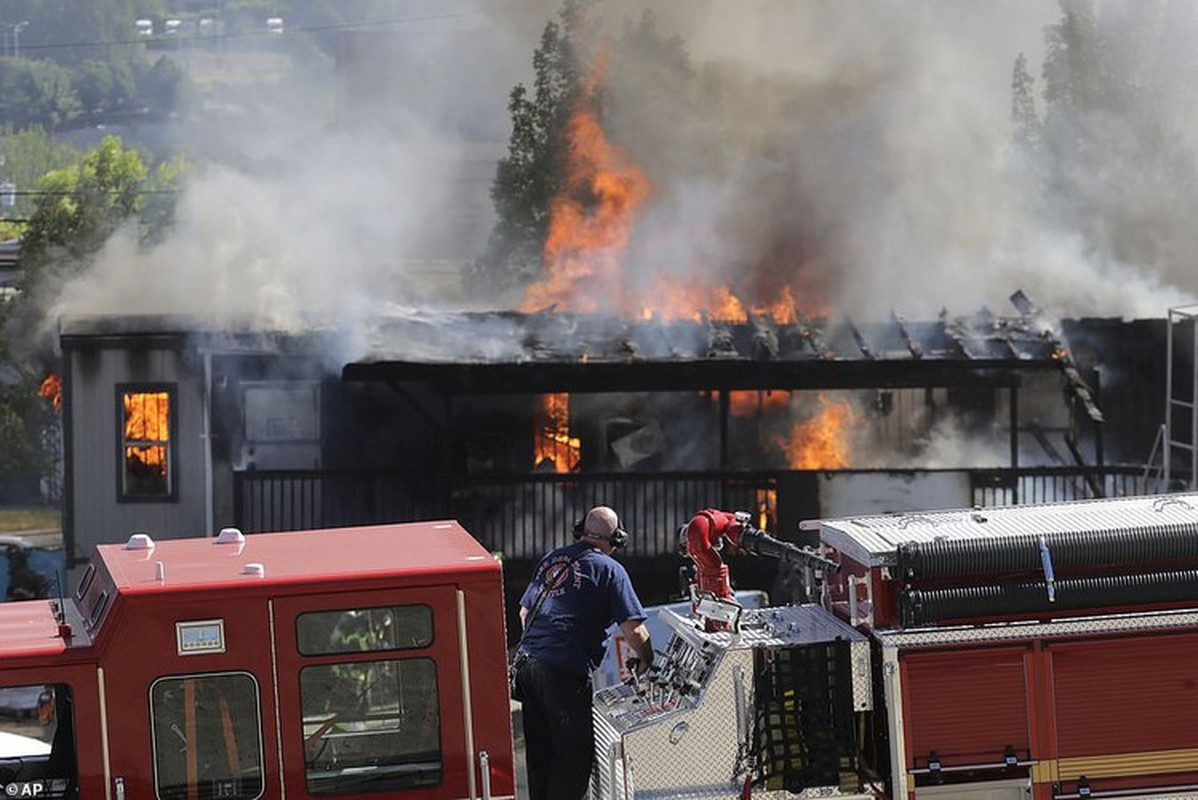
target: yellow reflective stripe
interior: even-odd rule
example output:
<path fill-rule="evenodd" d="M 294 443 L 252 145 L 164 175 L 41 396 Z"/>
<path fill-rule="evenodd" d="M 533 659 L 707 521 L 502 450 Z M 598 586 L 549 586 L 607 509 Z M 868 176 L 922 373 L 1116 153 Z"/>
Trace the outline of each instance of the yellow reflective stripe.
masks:
<path fill-rule="evenodd" d="M 1084 775 L 1088 778 L 1111 778 L 1161 774 L 1175 772 L 1198 772 L 1198 748 L 1183 749 L 1039 760 L 1031 764 L 1031 776 L 1034 783 L 1039 784 L 1073 780 Z"/>
<path fill-rule="evenodd" d="M 1156 774 L 1174 772 L 1198 771 L 1198 748 L 1183 749 L 1058 759 L 1058 773 L 1068 779 L 1074 776 L 1084 775 L 1089 778 L 1102 778 Z"/>
<path fill-rule="evenodd" d="M 1049 760 L 1038 761 L 1032 765 L 1032 779 L 1034 783 L 1054 783 L 1059 781 L 1058 765 L 1056 759 L 1047 759 Z"/>

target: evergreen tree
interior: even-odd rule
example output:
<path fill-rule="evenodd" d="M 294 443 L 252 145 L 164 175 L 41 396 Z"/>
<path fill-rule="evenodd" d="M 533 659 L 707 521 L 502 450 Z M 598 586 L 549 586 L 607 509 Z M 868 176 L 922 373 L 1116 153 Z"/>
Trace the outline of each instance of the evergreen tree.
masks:
<path fill-rule="evenodd" d="M 1035 82 L 1028 70 L 1026 56 L 1021 53 L 1016 60 L 1012 77 L 1012 120 L 1015 130 L 1014 135 L 1016 146 L 1025 154 L 1034 154 L 1040 145 L 1041 131 L 1041 123 L 1036 108 L 1034 89 Z"/>
<path fill-rule="evenodd" d="M 541 264 L 541 252 L 547 234 L 550 201 L 558 192 L 563 179 L 567 145 L 566 124 L 581 90 L 586 44 L 584 30 L 586 15 L 594 0 L 567 0 L 556 21 L 547 22 L 533 57 L 534 77 L 531 95 L 522 82 L 511 90 L 508 106 L 513 125 L 506 157 L 499 161 L 490 194 L 498 218 L 483 255 L 473 265 L 472 272 L 489 290 L 504 290 L 524 284 L 538 276 Z"/>
<path fill-rule="evenodd" d="M 1099 32 L 1093 0 L 1059 0 L 1063 18 L 1058 24 L 1046 27 L 1046 55 L 1043 67 L 1043 76 L 1045 83 L 1045 99 L 1050 109 L 1078 113 L 1097 109 L 1104 98 L 1103 89 L 1108 77 L 1103 55 L 1104 48 Z"/>

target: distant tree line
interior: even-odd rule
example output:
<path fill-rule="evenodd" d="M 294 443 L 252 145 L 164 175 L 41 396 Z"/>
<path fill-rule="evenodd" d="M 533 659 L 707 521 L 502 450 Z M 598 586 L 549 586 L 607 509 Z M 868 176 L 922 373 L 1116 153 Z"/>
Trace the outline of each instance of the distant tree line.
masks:
<path fill-rule="evenodd" d="M 68 0 L 7 0 L 0 8 L 0 123 L 19 129 L 36 126 L 55 132 L 83 124 L 95 124 L 170 113 L 187 85 L 185 73 L 168 55 L 153 53 L 137 42 L 136 19 L 165 12 L 165 0 L 88 0 L 85 4 Z"/>

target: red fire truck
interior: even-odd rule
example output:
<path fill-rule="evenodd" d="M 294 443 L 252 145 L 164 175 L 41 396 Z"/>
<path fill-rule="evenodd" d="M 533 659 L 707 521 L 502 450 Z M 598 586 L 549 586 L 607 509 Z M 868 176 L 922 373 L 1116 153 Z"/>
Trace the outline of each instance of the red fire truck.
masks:
<path fill-rule="evenodd" d="M 155 541 L 147 534 L 134 534 L 125 545 L 100 545 L 69 597 L 0 604 L 0 783 L 7 797 L 196 800 L 323 797 L 385 793 L 406 798 L 513 798 L 515 789 L 510 703 L 503 685 L 506 657 L 501 565 L 456 522 L 424 522 L 245 536 L 234 528 L 206 538 Z"/>
<path fill-rule="evenodd" d="M 815 520 L 801 527 L 818 534 L 819 551 L 776 539 L 752 526 L 752 515 L 707 509 L 681 531 L 697 569 L 691 614 L 659 612 L 658 620 L 672 631 L 648 680 L 605 688 L 594 697 L 598 760 L 593 794 L 601 800 L 685 797 L 952 800 L 1195 800 L 1198 796 L 1198 493 L 980 509 L 970 508 Z M 733 603 L 724 545 L 787 560 L 812 592 L 808 603 L 743 610 Z"/>
<path fill-rule="evenodd" d="M 662 609 L 657 618 L 671 632 L 648 676 L 603 688 L 595 694 L 596 762 L 591 797 L 650 800 L 685 797 L 888 800 L 1185 800 L 1198 794 L 1198 493 L 986 509 L 958 509 L 813 520 L 820 547 L 804 548 L 753 528 L 750 515 L 706 509 L 681 531 L 698 570 L 689 614 Z M 248 536 L 231 528 L 212 538 L 158 541 L 137 533 L 124 545 L 101 546 L 69 598 L 0 604 L 0 785 L 7 797 L 196 800 L 329 797 L 514 798 L 515 784 L 500 564 L 454 521 Z M 788 562 L 812 593 L 807 602 L 749 610 L 736 604 L 720 553 L 725 545 Z"/>

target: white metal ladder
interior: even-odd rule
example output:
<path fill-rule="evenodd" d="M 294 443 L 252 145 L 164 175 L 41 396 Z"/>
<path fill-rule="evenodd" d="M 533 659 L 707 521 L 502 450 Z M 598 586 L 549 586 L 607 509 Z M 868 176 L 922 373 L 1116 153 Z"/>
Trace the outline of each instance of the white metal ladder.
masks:
<path fill-rule="evenodd" d="M 1172 471 L 1178 456 L 1177 464 L 1188 464 L 1187 489 L 1194 490 L 1198 474 L 1198 356 L 1198 304 L 1169 308 L 1168 313 L 1166 380 L 1166 406 L 1164 432 L 1163 466 L 1165 492 L 1173 489 Z M 1178 347 L 1187 341 L 1189 347 Z"/>

